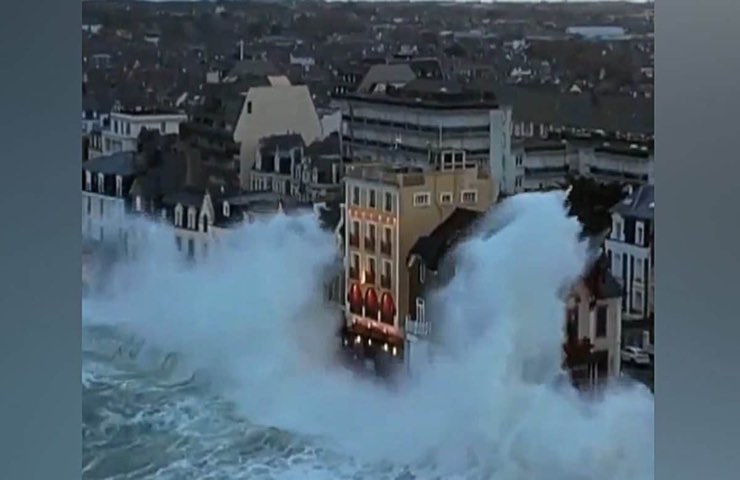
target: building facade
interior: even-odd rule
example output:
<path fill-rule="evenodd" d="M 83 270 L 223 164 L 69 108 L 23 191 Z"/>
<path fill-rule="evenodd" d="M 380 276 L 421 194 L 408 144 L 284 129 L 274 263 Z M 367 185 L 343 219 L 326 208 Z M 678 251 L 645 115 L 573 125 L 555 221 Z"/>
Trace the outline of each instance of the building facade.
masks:
<path fill-rule="evenodd" d="M 498 104 L 493 93 L 480 90 L 470 90 L 454 83 L 436 80 L 413 80 L 400 87 L 389 85 L 382 88 L 376 87 L 375 93 L 356 93 L 345 95 L 342 100 L 342 153 L 346 160 L 370 161 L 394 164 L 399 163 L 428 168 L 452 168 L 456 165 L 485 166 L 497 183 L 497 190 L 504 192 L 512 191 L 514 184 L 514 167 L 511 157 L 511 110 Z"/>
<path fill-rule="evenodd" d="M 146 111 L 132 111 L 120 110 L 111 112 L 107 128 L 101 131 L 100 135 L 101 147 L 101 155 L 108 155 L 113 153 L 137 151 L 138 137 L 142 130 L 154 130 L 163 135 L 179 133 L 180 124 L 187 120 L 187 116 L 183 113 L 150 110 Z"/>
<path fill-rule="evenodd" d="M 622 305 L 625 324 L 625 340 L 625 344 L 642 347 L 652 352 L 654 341 L 654 224 L 654 186 L 646 185 L 629 190 L 625 199 L 612 208 L 612 228 L 604 246 L 612 265 L 612 270 L 622 286 Z"/>
<path fill-rule="evenodd" d="M 407 294 L 410 283 L 406 262 L 409 252 L 419 236 L 427 234 L 460 206 L 477 211 L 487 211 L 498 196 L 497 186 L 486 169 L 481 167 L 460 168 L 453 170 L 427 170 L 417 167 L 390 166 L 385 164 L 356 164 L 348 167 L 345 176 L 345 201 L 343 218 L 344 238 L 345 322 L 342 342 L 358 356 L 373 363 L 376 370 L 384 372 L 403 361 L 405 345 L 405 319 L 411 308 Z"/>
<path fill-rule="evenodd" d="M 96 158 L 83 163 L 82 170 L 82 229 L 83 239 L 88 242 L 113 244 L 127 249 L 129 245 L 131 232 L 126 228 L 126 217 L 131 208 L 131 204 L 128 193 L 136 177 L 141 172 L 134 152 L 121 152 L 114 154 Z"/>

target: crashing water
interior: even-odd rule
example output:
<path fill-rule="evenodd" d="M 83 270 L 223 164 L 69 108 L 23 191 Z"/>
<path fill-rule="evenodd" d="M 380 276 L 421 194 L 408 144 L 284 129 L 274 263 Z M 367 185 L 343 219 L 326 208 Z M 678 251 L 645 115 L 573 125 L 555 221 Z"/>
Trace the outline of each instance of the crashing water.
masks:
<path fill-rule="evenodd" d="M 337 263 L 333 236 L 320 230 L 313 216 L 278 217 L 246 227 L 197 266 L 183 266 L 169 231 L 152 226 L 145 255 L 133 263 L 121 265 L 107 282 L 108 292 L 83 302 L 86 352 L 83 367 L 83 479 L 165 478 L 178 479 L 303 478 L 412 479 L 459 478 L 505 480 L 651 480 L 654 476 L 653 397 L 643 385 L 613 385 L 598 398 L 585 399 L 559 380 L 563 313 L 561 290 L 581 274 L 591 258 L 576 219 L 566 216 L 563 192 L 516 195 L 495 208 L 478 234 L 460 246 L 460 263 L 453 281 L 439 294 L 446 307 L 440 329 L 445 355 L 435 356 L 423 372 L 394 389 L 356 376 L 335 364 L 337 314 L 324 300 L 323 282 Z"/>

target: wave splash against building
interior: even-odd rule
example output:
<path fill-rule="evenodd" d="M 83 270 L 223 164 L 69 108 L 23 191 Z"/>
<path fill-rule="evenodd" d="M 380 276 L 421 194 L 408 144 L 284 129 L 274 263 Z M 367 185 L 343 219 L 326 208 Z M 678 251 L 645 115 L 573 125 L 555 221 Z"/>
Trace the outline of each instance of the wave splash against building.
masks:
<path fill-rule="evenodd" d="M 169 232 L 153 230 L 145 253 L 134 262 L 117 267 L 106 296 L 84 301 L 85 323 L 110 325 L 132 333 L 163 350 L 176 351 L 194 369 L 207 372 L 212 389 L 235 404 L 241 416 L 254 423 L 292 432 L 346 459 L 346 465 L 375 465 L 384 471 L 413 472 L 417 478 L 440 476 L 451 478 L 541 479 L 647 480 L 653 478 L 653 399 L 641 386 L 613 386 L 596 399 L 586 399 L 559 379 L 563 326 L 562 286 L 578 277 L 589 258 L 576 220 L 565 215 L 562 192 L 517 195 L 500 205 L 483 227 L 495 233 L 474 236 L 462 246 L 462 261 L 451 284 L 441 293 L 448 306 L 440 330 L 447 355 L 435 357 L 421 374 L 393 387 L 348 372 L 335 363 L 337 313 L 325 300 L 323 280 L 329 280 L 337 261 L 333 236 L 320 230 L 312 216 L 280 217 L 247 227 L 198 265 L 183 265 Z"/>

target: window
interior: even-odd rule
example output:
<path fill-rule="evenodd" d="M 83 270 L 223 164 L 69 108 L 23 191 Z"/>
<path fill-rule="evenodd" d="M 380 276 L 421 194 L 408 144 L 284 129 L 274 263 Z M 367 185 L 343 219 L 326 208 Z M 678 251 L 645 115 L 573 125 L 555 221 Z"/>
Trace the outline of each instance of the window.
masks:
<path fill-rule="evenodd" d="M 522 186 L 522 178 L 521 176 L 517 176 L 515 180 L 515 187 L 517 188 L 521 188 Z"/>
<path fill-rule="evenodd" d="M 596 337 L 601 338 L 606 337 L 607 333 L 607 307 L 603 305 L 597 307 L 596 314 Z"/>
<path fill-rule="evenodd" d="M 91 205 L 91 199 L 92 198 L 88 197 L 86 199 L 86 212 L 88 216 L 91 215 L 92 208 Z"/>
<path fill-rule="evenodd" d="M 196 229 L 196 212 L 194 208 L 190 208 L 188 211 L 188 228 L 193 230 Z"/>
<path fill-rule="evenodd" d="M 98 193 L 103 194 L 105 191 L 105 185 L 104 181 L 105 179 L 104 174 L 100 173 L 99 175 L 98 173 L 98 186 L 97 184 Z"/>
<path fill-rule="evenodd" d="M 622 236 L 622 223 L 619 218 L 615 217 L 613 220 L 613 225 L 612 238 L 619 240 L 621 240 Z"/>
<path fill-rule="evenodd" d="M 391 280 L 392 276 L 392 263 L 387 260 L 383 260 L 383 274 L 381 280 L 381 285 L 383 288 L 390 289 L 392 288 L 392 284 Z"/>
<path fill-rule="evenodd" d="M 204 214 L 204 215 L 201 216 L 201 228 L 206 234 L 208 231 L 209 223 L 208 216 Z"/>
<path fill-rule="evenodd" d="M 466 190 L 468 191 L 463 191 L 461 194 L 461 202 L 464 203 L 477 203 L 477 191 L 475 190 Z"/>
<path fill-rule="evenodd" d="M 516 158 L 516 165 L 517 167 L 522 166 L 523 162 L 523 158 L 522 155 L 517 155 Z"/>
<path fill-rule="evenodd" d="M 252 103 L 253 102 L 249 101 L 247 103 L 247 114 L 251 114 L 252 112 Z"/>
<path fill-rule="evenodd" d="M 354 279 L 358 279 L 359 275 L 360 265 L 360 256 L 356 253 L 351 254 L 350 274 L 350 278 Z"/>
<path fill-rule="evenodd" d="M 99 201 L 100 218 L 104 217 L 105 212 L 104 211 L 104 206 L 105 204 L 103 199 L 101 198 Z"/>
<path fill-rule="evenodd" d="M 392 212 L 393 210 L 393 197 L 392 193 L 388 192 L 386 192 L 384 196 L 384 210 L 387 212 Z"/>
<path fill-rule="evenodd" d="M 373 257 L 367 257 L 367 268 L 365 278 L 365 283 L 371 284 L 375 284 L 376 268 L 376 259 Z"/>
<path fill-rule="evenodd" d="M 644 226 L 643 222 L 638 221 L 636 224 L 636 236 L 635 240 L 637 245 L 639 246 L 643 246 L 644 242 Z"/>
<path fill-rule="evenodd" d="M 372 209 L 376 209 L 376 192 L 374 189 L 370 189 L 368 193 L 369 193 L 368 202 L 368 207 Z"/>
<path fill-rule="evenodd" d="M 392 255 L 392 231 L 391 227 L 386 226 L 383 230 L 383 238 L 381 242 L 381 252 L 387 255 Z"/>
<path fill-rule="evenodd" d="M 223 205 L 223 214 L 225 217 L 229 217 L 230 215 L 230 205 L 228 202 L 224 202 Z"/>
<path fill-rule="evenodd" d="M 131 125 L 130 123 L 126 123 L 126 135 L 131 135 Z"/>
<path fill-rule="evenodd" d="M 176 247 L 178 251 L 182 251 L 182 238 L 178 236 L 176 236 Z"/>
<path fill-rule="evenodd" d="M 637 281 L 642 281 L 643 279 L 643 260 L 638 258 L 639 259 L 635 259 L 635 264 L 634 279 Z"/>
<path fill-rule="evenodd" d="M 643 311 L 643 296 L 641 291 L 637 290 L 633 292 L 633 307 L 636 311 L 641 312 Z"/>
<path fill-rule="evenodd" d="M 377 229 L 375 224 L 369 223 L 368 228 L 367 236 L 365 241 L 366 243 L 366 248 L 369 250 L 375 250 L 377 234 Z"/>
<path fill-rule="evenodd" d="M 431 202 L 431 195 L 426 192 L 422 193 L 418 193 L 414 194 L 413 201 L 413 205 L 416 207 L 420 207 L 429 206 Z"/>
<path fill-rule="evenodd" d="M 123 196 L 123 184 L 122 177 L 120 176 L 116 176 L 116 196 L 121 197 Z"/>
<path fill-rule="evenodd" d="M 452 203 L 453 199 L 453 194 L 450 192 L 445 192 L 440 195 L 440 203 L 444 205 L 447 205 Z"/>
<path fill-rule="evenodd" d="M 165 122 L 161 122 L 160 126 L 160 130 L 163 135 L 166 131 L 166 124 Z"/>
<path fill-rule="evenodd" d="M 190 259 L 194 258 L 195 254 L 195 248 L 194 239 L 190 238 L 189 240 L 188 238 L 188 250 L 187 254 Z"/>
<path fill-rule="evenodd" d="M 87 192 L 92 190 L 92 175 L 90 171 L 86 171 L 85 174 L 85 182 Z"/>
<path fill-rule="evenodd" d="M 421 323 L 425 323 L 425 303 L 423 299 L 417 297 L 416 302 L 416 321 Z"/>
<path fill-rule="evenodd" d="M 426 267 L 424 263 L 423 262 L 419 262 L 419 283 L 424 285 L 426 273 Z"/>
<path fill-rule="evenodd" d="M 175 218 L 175 223 L 176 227 L 180 227 L 182 226 L 183 218 L 182 220 L 183 213 L 183 209 L 181 205 L 178 205 L 175 210 L 174 216 Z"/>
<path fill-rule="evenodd" d="M 356 186 L 354 186 L 352 192 L 352 203 L 355 207 L 360 205 L 360 188 Z"/>

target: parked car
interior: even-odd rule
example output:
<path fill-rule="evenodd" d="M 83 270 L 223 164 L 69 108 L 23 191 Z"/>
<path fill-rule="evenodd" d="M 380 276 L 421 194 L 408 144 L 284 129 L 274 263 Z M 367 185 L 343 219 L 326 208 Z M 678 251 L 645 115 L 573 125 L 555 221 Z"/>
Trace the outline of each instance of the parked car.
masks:
<path fill-rule="evenodd" d="M 632 346 L 626 346 L 621 351 L 621 358 L 622 362 L 628 363 L 632 363 L 638 365 L 650 365 L 651 362 L 650 357 L 647 352 L 642 349 L 638 347 Z"/>

